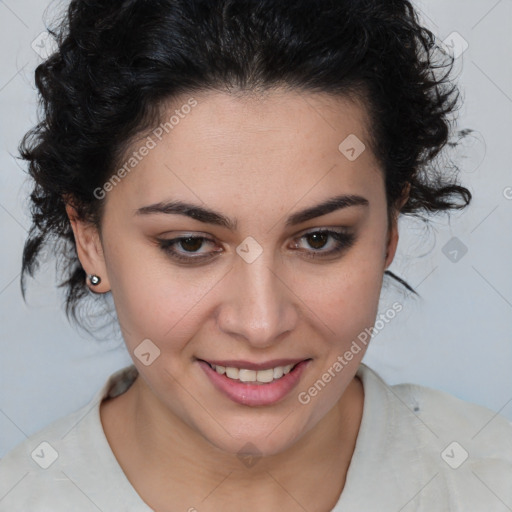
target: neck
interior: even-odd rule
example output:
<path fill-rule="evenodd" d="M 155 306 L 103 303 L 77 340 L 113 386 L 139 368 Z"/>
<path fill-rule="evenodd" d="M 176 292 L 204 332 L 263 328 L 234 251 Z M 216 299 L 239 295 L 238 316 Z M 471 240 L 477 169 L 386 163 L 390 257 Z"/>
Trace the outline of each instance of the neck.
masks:
<path fill-rule="evenodd" d="M 224 509 L 227 501 L 233 509 L 247 509 L 248 502 L 253 510 L 329 510 L 334 507 L 344 486 L 346 475 L 355 446 L 363 411 L 364 393 L 361 381 L 354 376 L 338 403 L 321 420 L 296 443 L 284 451 L 271 456 L 240 459 L 237 455 L 221 451 L 180 419 L 170 413 L 158 400 L 139 376 L 129 390 L 115 399 L 102 402 L 102 419 L 107 437 L 115 455 L 131 483 L 145 501 L 158 512 L 163 511 L 172 503 L 172 509 L 194 510 L 203 511 Z M 327 492 L 318 493 L 319 483 Z"/>

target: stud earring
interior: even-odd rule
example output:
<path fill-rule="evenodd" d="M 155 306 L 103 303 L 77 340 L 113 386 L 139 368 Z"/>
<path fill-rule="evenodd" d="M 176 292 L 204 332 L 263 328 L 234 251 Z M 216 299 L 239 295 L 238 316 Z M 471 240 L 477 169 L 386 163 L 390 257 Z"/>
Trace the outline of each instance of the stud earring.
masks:
<path fill-rule="evenodd" d="M 99 276 L 95 275 L 88 275 L 89 280 L 91 284 L 91 285 L 96 286 L 100 284 L 101 283 L 101 279 Z"/>

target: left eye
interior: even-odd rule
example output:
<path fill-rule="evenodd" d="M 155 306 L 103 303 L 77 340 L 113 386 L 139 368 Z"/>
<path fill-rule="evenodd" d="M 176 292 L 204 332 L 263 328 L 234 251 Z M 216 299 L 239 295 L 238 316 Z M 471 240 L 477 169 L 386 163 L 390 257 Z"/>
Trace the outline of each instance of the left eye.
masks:
<path fill-rule="evenodd" d="M 312 258 L 326 257 L 336 255 L 348 249 L 355 241 L 355 235 L 349 232 L 324 229 L 306 233 L 294 240 L 293 248 L 297 249 L 307 257 Z M 192 263 L 205 261 L 214 258 L 216 254 L 222 252 L 222 248 L 208 252 L 199 252 L 205 243 L 214 246 L 216 245 L 214 241 L 206 237 L 200 236 L 184 236 L 172 239 L 162 239 L 158 240 L 160 248 L 174 260 L 192 264 Z M 301 241 L 305 241 L 311 249 L 306 248 L 301 245 Z M 176 248 L 181 247 L 182 251 Z"/>
<path fill-rule="evenodd" d="M 349 248 L 355 242 L 355 237 L 353 233 L 342 231 L 337 231 L 324 229 L 307 233 L 301 236 L 298 240 L 305 240 L 309 246 L 314 250 L 312 251 L 306 248 L 305 251 L 308 257 L 322 257 L 337 254 Z M 295 243 L 294 247 L 301 249 L 301 248 L 299 243 Z M 328 244 L 329 240 L 332 240 L 331 244 Z M 330 246 L 327 250 L 321 250 Z"/>

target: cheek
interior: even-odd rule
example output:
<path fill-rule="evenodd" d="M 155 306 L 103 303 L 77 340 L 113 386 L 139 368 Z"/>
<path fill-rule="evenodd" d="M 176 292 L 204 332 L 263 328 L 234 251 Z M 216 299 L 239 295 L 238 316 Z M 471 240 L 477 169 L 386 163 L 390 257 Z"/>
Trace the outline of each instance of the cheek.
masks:
<path fill-rule="evenodd" d="M 162 256 L 158 255 L 154 247 L 118 243 L 104 251 L 108 262 L 108 273 L 117 314 L 127 346 L 131 352 L 143 339 L 150 339 L 161 348 L 169 340 L 173 341 L 171 349 L 178 350 L 187 340 L 193 334 L 192 330 L 198 321 L 203 296 L 217 282 L 212 276 L 202 276 L 196 286 L 191 278 L 191 270 L 175 267 Z"/>
<path fill-rule="evenodd" d="M 340 348 L 348 344 L 367 328 L 373 325 L 378 309 L 383 277 L 385 250 L 385 236 L 377 236 L 367 237 L 367 241 L 361 241 L 336 264 L 326 266 L 320 271 L 316 270 L 314 276 L 310 273 L 308 279 L 295 279 L 299 297 L 304 298 L 304 302 L 308 309 L 315 313 L 317 328 L 321 328 L 324 335 Z"/>

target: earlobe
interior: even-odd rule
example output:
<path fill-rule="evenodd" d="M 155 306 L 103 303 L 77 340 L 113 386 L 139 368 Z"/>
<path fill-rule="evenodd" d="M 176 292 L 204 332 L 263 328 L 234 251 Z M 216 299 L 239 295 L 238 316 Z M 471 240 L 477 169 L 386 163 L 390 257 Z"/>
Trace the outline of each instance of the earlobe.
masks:
<path fill-rule="evenodd" d="M 96 226 L 84 220 L 80 219 L 74 206 L 70 202 L 66 202 L 66 212 L 72 228 L 74 236 L 77 254 L 81 264 L 87 276 L 86 283 L 93 292 L 97 293 L 104 293 L 110 290 L 110 285 L 108 279 L 101 241 Z"/>

